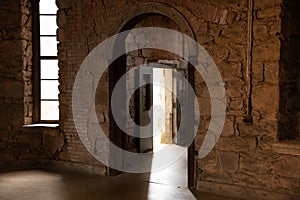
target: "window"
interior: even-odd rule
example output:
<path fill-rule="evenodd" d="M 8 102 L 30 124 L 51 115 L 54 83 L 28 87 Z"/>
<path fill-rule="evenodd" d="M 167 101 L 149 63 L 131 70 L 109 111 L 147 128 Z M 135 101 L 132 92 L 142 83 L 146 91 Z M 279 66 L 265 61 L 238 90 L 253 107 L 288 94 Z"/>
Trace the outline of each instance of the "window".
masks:
<path fill-rule="evenodd" d="M 34 54 L 34 101 L 34 122 L 53 122 L 59 120 L 59 105 L 58 96 L 59 92 L 58 87 L 58 72 L 57 45 L 56 32 L 57 28 L 56 19 L 57 7 L 54 0 L 36 0 L 33 2 L 34 12 L 33 40 L 34 44 L 33 48 Z"/>

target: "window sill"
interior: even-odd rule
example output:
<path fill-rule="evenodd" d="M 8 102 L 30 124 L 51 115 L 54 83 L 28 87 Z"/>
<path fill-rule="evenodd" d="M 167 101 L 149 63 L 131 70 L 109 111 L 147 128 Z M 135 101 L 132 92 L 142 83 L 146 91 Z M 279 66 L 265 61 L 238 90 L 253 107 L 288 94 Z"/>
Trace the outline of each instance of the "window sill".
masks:
<path fill-rule="evenodd" d="M 41 124 L 36 124 L 24 125 L 22 128 L 22 132 L 26 133 L 30 133 L 46 135 L 57 136 L 59 133 L 59 124 L 49 124 L 39 123 Z"/>
<path fill-rule="evenodd" d="M 274 143 L 272 149 L 276 152 L 280 154 L 292 155 L 299 156 L 300 156 L 300 139 L 295 139 L 297 140 L 287 141 L 282 141 Z"/>
<path fill-rule="evenodd" d="M 23 128 L 55 128 L 59 127 L 59 124 L 53 123 L 54 124 L 39 123 L 37 124 L 24 125 Z"/>

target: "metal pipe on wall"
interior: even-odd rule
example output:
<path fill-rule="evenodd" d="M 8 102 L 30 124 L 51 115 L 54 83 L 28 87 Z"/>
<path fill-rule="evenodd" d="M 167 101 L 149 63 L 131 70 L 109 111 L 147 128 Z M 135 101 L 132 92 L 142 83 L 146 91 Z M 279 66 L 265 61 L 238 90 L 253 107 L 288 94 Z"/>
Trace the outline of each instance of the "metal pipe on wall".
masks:
<path fill-rule="evenodd" d="M 244 118 L 244 122 L 247 123 L 251 124 L 253 122 L 252 113 L 252 58 L 253 38 L 253 18 L 254 4 L 254 0 L 249 0 L 248 3 L 248 17 L 247 36 L 247 59 L 246 71 L 247 91 L 247 102 L 246 115 Z"/>

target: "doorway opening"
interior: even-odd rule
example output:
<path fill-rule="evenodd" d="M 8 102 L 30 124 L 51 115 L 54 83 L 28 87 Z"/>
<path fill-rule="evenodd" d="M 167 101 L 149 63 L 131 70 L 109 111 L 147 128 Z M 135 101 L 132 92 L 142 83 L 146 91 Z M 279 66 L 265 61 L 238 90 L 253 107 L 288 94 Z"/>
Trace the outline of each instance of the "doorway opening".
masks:
<path fill-rule="evenodd" d="M 176 134 L 177 126 L 176 117 L 177 109 L 172 107 L 176 105 L 176 100 L 172 93 L 169 89 L 172 89 L 173 83 L 173 69 L 155 68 L 153 70 L 153 81 L 156 82 L 162 83 L 162 85 L 153 85 L 153 106 L 157 106 L 162 108 L 153 113 L 153 152 L 158 152 L 156 151 L 162 150 L 165 145 L 176 143 Z"/>
<path fill-rule="evenodd" d="M 153 82 L 156 83 L 160 83 L 160 85 L 154 84 L 152 93 L 153 97 L 153 107 L 158 107 L 162 109 L 154 109 L 153 114 L 153 151 L 154 153 L 160 151 L 169 146 L 173 146 L 178 149 L 182 149 L 186 152 L 171 165 L 157 172 L 151 172 L 149 181 L 161 184 L 166 184 L 178 187 L 188 187 L 187 178 L 188 169 L 187 166 L 187 147 L 180 146 L 180 139 L 178 134 L 178 128 L 180 125 L 180 106 L 177 101 L 177 96 L 183 88 L 178 83 L 175 76 L 173 76 L 179 67 L 180 63 L 176 60 L 162 60 L 164 61 L 157 61 L 167 68 L 153 68 Z"/>
<path fill-rule="evenodd" d="M 136 70 L 135 84 L 140 86 L 135 97 L 135 105 L 131 104 L 131 109 L 136 111 L 136 120 L 140 126 L 140 127 L 136 135 L 142 135 L 146 133 L 152 137 L 144 138 L 137 137 L 137 151 L 141 153 L 153 153 L 154 159 L 156 155 L 155 153 L 170 148 L 174 150 L 168 154 L 168 157 L 174 157 L 173 162 L 168 164 L 165 168 L 159 171 L 151 171 L 149 181 L 161 184 L 166 184 L 178 187 L 187 187 L 188 176 L 187 147 L 181 144 L 185 141 L 177 134 L 180 124 L 181 114 L 184 114 L 187 109 L 186 103 L 181 105 L 178 102 L 179 99 L 183 99 L 187 89 L 182 79 L 188 78 L 188 63 L 182 59 L 158 60 L 154 61 L 150 59 L 144 66 Z M 130 82 L 132 82 L 132 77 L 127 77 L 127 85 L 130 86 Z M 178 157 L 177 151 L 185 152 L 182 156 Z M 127 57 L 139 55 L 135 53 L 129 53 Z M 177 76 L 178 72 L 183 76 Z M 161 56 L 164 52 L 160 51 Z M 145 84 L 150 82 L 154 84 Z M 151 169 L 155 168 L 153 165 Z M 130 91 L 127 93 L 132 94 Z"/>
<path fill-rule="evenodd" d="M 180 33 L 177 37 L 171 38 L 167 35 L 163 35 L 154 42 L 163 42 L 166 40 L 173 40 L 174 44 L 183 51 L 178 55 L 158 49 L 141 49 L 133 51 L 129 51 L 126 55 L 122 56 L 109 67 L 110 96 L 115 84 L 123 74 L 127 71 L 135 67 L 145 64 L 162 62 L 169 67 L 163 73 L 170 74 L 175 69 L 185 77 L 193 87 L 194 83 L 194 69 L 189 63 L 185 62 L 181 56 L 186 53 L 183 49 L 185 43 Z M 119 129 L 113 119 L 110 122 L 110 138 L 115 144 L 128 151 L 139 152 L 159 151 L 165 145 L 178 145 L 180 142 L 176 134 L 180 120 L 188 120 L 189 117 L 178 118 L 179 115 L 177 106 L 173 95 L 166 95 L 166 90 L 164 95 L 169 97 L 163 101 L 169 101 L 168 105 L 173 107 L 167 107 L 166 110 L 170 110 L 169 116 L 165 116 L 168 123 L 164 125 L 165 130 L 157 133 L 152 132 L 155 137 L 150 138 L 148 146 L 143 147 L 143 138 L 134 137 L 127 135 Z M 136 124 L 143 124 L 139 121 L 143 120 L 140 112 L 144 105 L 139 105 L 144 102 L 145 112 L 153 105 L 153 98 L 162 94 L 158 92 L 153 93 L 156 89 L 151 86 L 145 85 L 144 89 L 137 89 L 144 91 L 150 98 L 140 98 L 141 92 L 137 93 L 130 91 L 133 87 L 131 83 L 126 82 L 136 78 L 127 76 L 124 88 L 128 94 L 133 94 L 133 97 L 130 98 L 129 107 L 130 116 L 126 116 L 126 118 L 132 118 Z M 131 20 L 124 26 L 122 30 L 128 30 L 132 28 L 145 27 L 161 27 L 171 29 L 182 32 L 180 27 L 168 17 L 161 14 L 151 13 L 143 15 L 137 16 Z M 194 142 L 188 148 L 183 165 L 186 172 L 184 173 L 186 185 L 193 187 L 195 182 L 194 153 Z M 117 49 L 126 48 L 131 45 L 135 45 L 142 40 L 146 39 L 147 36 L 142 33 L 138 35 L 131 35 L 130 32 L 126 38 L 117 38 L 121 41 L 125 41 L 125 46 L 118 46 Z M 134 124 L 130 124 L 124 121 L 126 128 L 130 132 L 135 128 Z M 119 97 L 120 108 L 123 106 L 125 97 Z M 138 76 L 144 79 L 149 79 L 153 78 L 153 73 L 151 77 L 145 73 L 145 76 Z M 113 175 L 115 170 L 108 169 L 108 174 Z M 174 81 L 172 76 L 168 80 L 170 83 Z M 186 113 L 192 113 L 193 110 L 187 111 Z M 155 116 L 159 119 L 159 113 Z M 181 88 L 179 84 L 176 89 Z M 187 26 L 183 26 L 185 31 Z M 136 101 L 137 97 L 141 100 Z M 161 100 L 156 103 L 162 103 Z M 123 42 L 115 42 L 119 44 Z M 191 102 L 185 102 L 192 104 Z M 161 73 L 161 71 L 156 73 Z"/>
<path fill-rule="evenodd" d="M 177 134 L 180 123 L 180 105 L 178 102 L 178 98 L 180 98 L 180 94 L 184 92 L 185 88 L 184 87 L 174 74 L 180 70 L 182 74 L 186 77 L 188 73 L 187 67 L 182 65 L 186 63 L 175 60 L 160 60 L 156 63 L 162 64 L 147 70 L 149 72 L 141 72 L 144 79 L 149 78 L 153 79 L 153 85 L 144 85 L 140 92 L 138 100 L 139 101 L 138 105 L 140 106 L 139 111 L 139 120 L 141 125 L 149 123 L 149 112 L 150 106 L 153 106 L 152 116 L 150 118 L 153 120 L 152 125 L 152 135 L 153 135 L 152 139 L 141 139 L 141 143 L 139 147 L 139 152 L 146 152 L 151 151 L 155 152 L 159 151 L 168 145 L 174 144 L 175 145 L 180 145 L 180 135 Z"/>

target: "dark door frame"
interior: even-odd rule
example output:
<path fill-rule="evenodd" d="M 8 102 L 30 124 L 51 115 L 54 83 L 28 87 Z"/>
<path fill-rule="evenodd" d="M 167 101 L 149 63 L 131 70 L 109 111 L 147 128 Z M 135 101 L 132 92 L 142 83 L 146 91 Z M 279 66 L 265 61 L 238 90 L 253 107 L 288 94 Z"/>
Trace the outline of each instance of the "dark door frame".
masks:
<path fill-rule="evenodd" d="M 109 67 L 109 102 L 111 101 L 111 97 L 113 89 L 117 82 L 126 72 L 126 55 L 123 55 L 114 61 Z M 110 106 L 110 102 L 109 104 L 110 130 L 110 140 L 118 146 L 126 150 L 126 135 L 117 125 L 113 118 Z M 195 145 L 193 140 L 192 144 L 188 148 L 188 187 L 190 188 L 195 187 L 196 180 L 195 171 L 196 173 L 195 158 Z M 162 15 L 169 18 L 169 17 L 159 13 L 148 13 L 146 14 L 142 14 L 135 17 L 126 23 L 120 31 L 121 32 L 128 30 L 132 28 L 141 20 L 149 16 L 158 15 Z M 195 71 L 193 65 L 189 63 L 188 66 L 188 81 L 194 90 L 195 87 L 194 72 Z M 120 48 L 125 48 L 125 39 L 127 38 L 117 38 L 116 44 L 124 44 L 123 46 L 114 47 L 114 49 L 118 48 L 120 51 Z M 107 170 L 107 175 L 115 175 L 119 173 L 118 171 L 108 167 Z M 125 102 L 126 97 L 120 96 L 120 109 L 122 109 L 122 106 L 125 106 L 124 102 Z M 194 99 L 190 99 L 189 105 L 194 105 Z M 189 112 L 194 113 L 193 106 Z"/>

